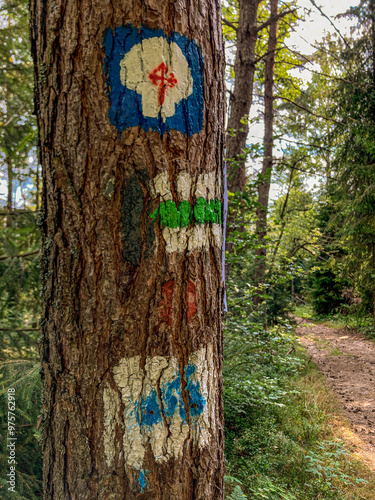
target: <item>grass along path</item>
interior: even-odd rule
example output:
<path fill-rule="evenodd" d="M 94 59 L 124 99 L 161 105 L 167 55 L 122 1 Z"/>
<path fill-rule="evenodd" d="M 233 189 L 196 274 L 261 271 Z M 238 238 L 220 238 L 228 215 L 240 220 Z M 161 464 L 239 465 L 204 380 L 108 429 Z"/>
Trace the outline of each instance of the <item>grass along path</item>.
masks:
<path fill-rule="evenodd" d="M 307 320 L 296 318 L 299 324 L 296 331 L 300 342 L 306 349 L 313 362 L 317 365 L 326 378 L 327 384 L 336 394 L 344 415 L 352 425 L 352 430 L 348 427 L 342 427 L 342 438 L 356 449 L 355 455 L 367 464 L 370 469 L 375 472 L 375 343 L 367 339 L 362 335 L 348 330 L 331 328 L 320 324 L 315 324 Z"/>

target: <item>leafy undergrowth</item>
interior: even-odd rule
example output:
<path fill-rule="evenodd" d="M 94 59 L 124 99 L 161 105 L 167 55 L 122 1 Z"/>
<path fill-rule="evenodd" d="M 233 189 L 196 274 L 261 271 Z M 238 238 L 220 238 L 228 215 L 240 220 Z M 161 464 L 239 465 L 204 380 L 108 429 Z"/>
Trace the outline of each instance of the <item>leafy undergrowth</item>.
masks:
<path fill-rule="evenodd" d="M 340 414 L 337 404 L 325 385 L 322 375 L 308 360 L 304 352 L 296 343 L 291 326 L 287 323 L 268 332 L 258 331 L 256 325 L 228 321 L 225 345 L 226 359 L 224 372 L 225 384 L 226 452 L 227 468 L 226 485 L 226 499 L 304 500 L 315 499 L 350 500 L 374 498 L 375 480 L 369 470 L 354 457 L 355 450 L 342 439 L 349 425 Z"/>

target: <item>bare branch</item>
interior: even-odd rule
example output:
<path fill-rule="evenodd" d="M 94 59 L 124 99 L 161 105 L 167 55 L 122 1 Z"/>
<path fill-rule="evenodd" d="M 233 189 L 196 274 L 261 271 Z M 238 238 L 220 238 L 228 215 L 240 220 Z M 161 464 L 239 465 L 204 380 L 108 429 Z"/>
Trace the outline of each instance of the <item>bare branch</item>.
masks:
<path fill-rule="evenodd" d="M 350 47 L 348 43 L 337 27 L 335 25 L 329 16 L 324 13 L 322 9 L 318 6 L 314 0 L 310 0 L 310 1 L 315 8 L 319 11 L 322 16 L 328 20 L 338 34 L 344 42 L 348 49 L 349 48 L 350 50 Z"/>
<path fill-rule="evenodd" d="M 234 24 L 223 17 L 222 20 L 223 23 L 227 26 L 234 30 L 236 32 L 237 32 L 237 28 Z"/>
<path fill-rule="evenodd" d="M 5 331 L 18 332 L 35 331 L 39 331 L 39 328 L 23 328 L 19 329 L 15 328 L 0 328 L 0 331 Z"/>
<path fill-rule="evenodd" d="M 7 215 L 15 216 L 29 214 L 37 215 L 39 213 L 38 211 L 23 209 L 19 209 L 21 210 L 9 211 L 0 211 L 0 216 L 9 216 Z"/>
<path fill-rule="evenodd" d="M 324 120 L 332 122 L 338 125 L 344 125 L 344 123 L 343 122 L 339 122 L 331 118 L 326 117 L 315 113 L 309 109 L 285 97 L 279 96 L 274 96 L 277 98 L 285 101 L 290 103 L 314 116 L 318 118 L 324 119 Z"/>
<path fill-rule="evenodd" d="M 282 48 L 282 47 L 275 49 L 275 51 L 269 51 L 266 53 L 260 56 L 256 59 L 255 59 L 253 63 L 254 65 L 261 61 L 262 60 L 267 56 L 273 52 L 277 53 L 278 52 L 283 49 Z"/>
<path fill-rule="evenodd" d="M 289 14 L 293 14 L 298 10 L 296 9 L 292 9 L 282 12 L 281 12 L 276 16 L 271 17 L 266 21 L 260 25 L 256 27 L 251 29 L 252 33 L 257 33 L 267 27 L 271 24 L 275 22 Z"/>
<path fill-rule="evenodd" d="M 36 251 L 27 252 L 23 254 L 19 254 L 12 256 L 0 256 L 0 261 L 5 261 L 3 260 L 18 258 L 22 258 L 38 254 L 39 252 L 40 254 L 40 250 L 34 250 Z"/>

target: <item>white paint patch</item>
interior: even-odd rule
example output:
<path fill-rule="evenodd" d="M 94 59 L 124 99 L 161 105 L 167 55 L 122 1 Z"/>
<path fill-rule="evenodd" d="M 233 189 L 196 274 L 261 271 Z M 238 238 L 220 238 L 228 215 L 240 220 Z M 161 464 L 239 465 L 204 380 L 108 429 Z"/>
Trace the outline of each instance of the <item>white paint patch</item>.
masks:
<path fill-rule="evenodd" d="M 171 397 L 176 398 L 179 402 L 178 407 L 178 411 L 175 411 L 172 416 L 166 416 L 166 419 L 170 435 L 167 439 L 167 458 L 173 457 L 177 458 L 182 457 L 184 445 L 189 433 L 189 428 L 186 422 L 181 417 L 179 411 L 181 406 L 184 406 L 181 394 L 174 389 L 171 393 Z M 166 393 L 167 384 L 172 380 L 176 380 L 179 375 L 179 365 L 176 358 L 171 357 L 169 363 L 168 367 L 164 370 L 160 379 L 160 386 L 162 389 L 163 407 L 168 409 L 168 396 Z"/>
<path fill-rule="evenodd" d="M 146 374 L 143 387 L 142 395 L 147 398 L 153 390 L 157 395 L 157 402 L 160 409 L 161 407 L 161 403 L 158 392 L 158 386 L 162 371 L 167 368 L 169 363 L 166 357 L 156 356 L 147 358 L 145 368 Z M 146 426 L 142 431 L 149 439 L 156 463 L 166 462 L 168 460 L 166 443 L 168 434 L 168 430 L 164 423 L 163 418 L 161 421 L 151 426 Z"/>
<path fill-rule="evenodd" d="M 151 192 L 154 197 L 161 196 L 162 201 L 173 200 L 172 196 L 169 172 L 165 171 L 157 175 L 151 182 Z"/>
<path fill-rule="evenodd" d="M 201 224 L 203 225 L 197 225 L 190 229 L 190 233 L 188 239 L 188 249 L 189 253 L 195 250 L 201 251 L 199 250 L 209 249 L 210 240 L 209 236 L 211 232 L 211 228 L 209 226 Z"/>
<path fill-rule="evenodd" d="M 210 228 L 211 230 L 211 235 L 210 233 L 211 241 L 211 246 L 218 248 L 222 248 L 223 242 L 223 227 L 219 224 L 212 224 Z"/>
<path fill-rule="evenodd" d="M 213 355 L 213 345 L 210 344 L 189 356 L 189 365 L 195 366 L 196 370 L 191 379 L 200 385 L 200 392 L 205 399 L 206 403 L 202 414 L 197 417 L 197 422 L 192 428 L 192 437 L 194 442 L 201 448 L 207 447 L 211 443 L 212 436 L 215 432 L 216 428 L 215 410 L 217 393 L 217 383 Z"/>
<path fill-rule="evenodd" d="M 210 246 L 221 248 L 223 240 L 223 233 L 222 226 L 219 224 L 206 225 L 197 225 L 191 228 L 163 228 L 163 236 L 166 246 L 166 253 L 181 252 L 185 252 L 187 249 L 189 253 L 197 251 L 209 250 Z"/>
<path fill-rule="evenodd" d="M 115 454 L 116 425 L 121 425 L 121 421 L 119 416 L 120 402 L 120 398 L 117 391 L 108 385 L 104 388 L 103 392 L 104 414 L 104 448 L 107 466 L 110 467 L 114 464 Z"/>
<path fill-rule="evenodd" d="M 125 463 L 131 468 L 139 469 L 143 462 L 145 451 L 142 441 L 142 436 L 136 413 L 135 403 L 140 401 L 140 396 L 142 391 L 143 379 L 143 372 L 140 367 L 140 356 L 136 356 L 131 358 L 121 360 L 120 363 L 113 368 L 113 373 L 115 381 L 121 392 L 122 396 L 122 400 L 125 407 L 124 418 L 124 423 L 123 446 Z"/>
<path fill-rule="evenodd" d="M 197 179 L 195 191 L 195 195 L 197 198 L 202 197 L 208 200 L 211 200 L 216 198 L 219 199 L 221 198 L 220 185 L 218 177 L 216 172 L 210 172 L 208 173 L 200 174 Z"/>
<path fill-rule="evenodd" d="M 189 228 L 172 228 L 164 227 L 162 233 L 165 241 L 166 247 L 165 246 L 166 253 L 172 253 L 177 251 L 182 252 L 187 249 L 188 240 L 190 232 Z"/>
<path fill-rule="evenodd" d="M 181 201 L 185 200 L 190 201 L 191 193 L 192 181 L 192 177 L 186 172 L 182 172 L 177 175 L 177 180 L 176 184 L 179 201 Z"/>
<path fill-rule="evenodd" d="M 163 395 L 163 405 L 159 397 L 160 389 L 165 387 L 168 382 L 175 380 L 178 375 L 178 364 L 176 359 L 158 356 L 147 358 L 144 372 L 140 366 L 140 355 L 130 358 L 121 360 L 119 364 L 113 370 L 115 381 L 122 394 L 122 400 L 125 407 L 123 445 L 126 468 L 130 467 L 138 470 L 142 468 L 147 443 L 149 442 L 156 462 L 161 463 L 168 461 L 172 457 L 178 458 L 182 455 L 184 443 L 188 435 L 189 429 L 186 423 L 182 419 L 179 412 L 180 406 L 183 402 L 180 397 L 175 413 L 168 417 L 164 417 L 159 421 L 147 426 L 147 420 L 141 412 L 146 410 L 142 405 L 151 394 L 157 402 L 157 407 L 152 405 L 151 410 L 157 412 L 153 408 L 167 407 L 168 402 L 165 395 Z M 114 447 L 114 441 L 115 435 L 107 432 L 106 437 L 107 448 Z M 109 411 L 115 411 L 112 406 Z M 164 425 L 166 420 L 168 425 Z"/>
<path fill-rule="evenodd" d="M 120 63 L 120 75 L 121 83 L 128 88 L 135 91 L 142 96 L 142 111 L 145 117 L 157 118 L 160 112 L 163 120 L 164 121 L 175 114 L 175 106 L 183 99 L 185 99 L 193 93 L 193 80 L 188 63 L 179 46 L 174 42 L 169 43 L 164 37 L 152 37 L 137 44 L 126 54 Z M 165 84 L 165 90 L 163 104 L 160 104 L 159 86 L 150 79 L 150 75 L 163 63 L 167 66 L 169 79 L 173 73 L 174 84 Z"/>
<path fill-rule="evenodd" d="M 217 172 L 210 172 L 198 175 L 199 176 L 192 176 L 186 172 L 180 172 L 176 177 L 176 189 L 178 196 L 178 201 L 188 200 L 189 202 L 192 195 L 196 198 L 202 197 L 208 200 L 221 199 L 221 177 L 217 175 Z M 163 201 L 173 200 L 170 179 L 170 175 L 168 171 L 164 171 L 156 176 L 151 182 L 151 193 L 153 197 L 157 197 L 159 195 Z"/>
<path fill-rule="evenodd" d="M 140 366 L 141 356 L 122 359 L 113 369 L 114 379 L 121 393 L 124 406 L 124 422 L 120 422 L 118 415 L 120 404 L 118 393 L 107 385 L 103 393 L 105 412 L 105 424 L 104 437 L 106 460 L 108 466 L 113 465 L 115 445 L 115 424 L 121 424 L 123 428 L 123 449 L 126 469 L 142 470 L 147 444 L 150 443 L 156 463 L 166 463 L 169 459 L 181 457 L 185 446 L 189 446 L 189 438 L 200 448 L 208 446 L 215 430 L 215 413 L 217 389 L 217 381 L 213 372 L 213 352 L 212 343 L 189 356 L 188 365 L 195 372 L 187 378 L 187 367 L 184 368 L 185 384 L 181 383 L 179 362 L 176 358 L 158 356 L 146 358 L 144 371 Z M 186 420 L 186 414 L 190 411 L 185 406 L 182 394 L 182 385 L 188 387 L 191 382 L 204 400 L 203 411 L 198 415 L 190 416 L 190 430 Z M 190 394 L 187 388 L 187 400 Z"/>

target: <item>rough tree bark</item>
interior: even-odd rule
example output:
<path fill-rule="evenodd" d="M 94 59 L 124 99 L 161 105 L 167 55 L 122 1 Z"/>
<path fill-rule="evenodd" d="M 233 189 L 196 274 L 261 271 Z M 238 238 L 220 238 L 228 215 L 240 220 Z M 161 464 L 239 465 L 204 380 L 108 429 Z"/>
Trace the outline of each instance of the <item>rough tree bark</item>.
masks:
<path fill-rule="evenodd" d="M 222 324 L 222 178 L 225 95 L 220 3 L 212 0 L 138 0 L 114 2 L 107 0 L 31 0 L 31 40 L 35 67 L 36 99 L 43 178 L 43 247 L 42 270 L 44 300 L 41 330 L 41 348 L 43 379 L 44 498 L 57 500 L 128 499 L 223 499 Z"/>
<path fill-rule="evenodd" d="M 262 180 L 258 188 L 258 202 L 256 228 L 256 232 L 259 245 L 256 251 L 256 257 L 257 261 L 255 269 L 254 280 L 255 284 L 259 285 L 265 283 L 267 249 L 266 248 L 265 239 L 267 232 L 267 216 L 269 200 L 269 195 L 273 162 L 273 135 L 274 113 L 274 77 L 275 55 L 277 39 L 278 20 L 270 23 L 267 55 L 265 65 L 265 88 L 264 92 L 265 112 L 264 153 L 262 169 Z M 277 19 L 278 7 L 278 0 L 270 0 L 270 18 Z M 261 297 L 257 297 L 256 302 L 261 301 Z"/>
<path fill-rule="evenodd" d="M 234 71 L 235 71 L 235 82 L 233 92 L 230 98 L 230 105 L 228 123 L 228 133 L 226 145 L 226 156 L 230 161 L 228 165 L 228 190 L 233 193 L 241 192 L 245 189 L 246 181 L 246 177 L 244 151 L 249 130 L 248 120 L 253 98 L 253 86 L 255 70 L 255 51 L 258 32 L 257 23 L 258 6 L 261 0 L 239 0 L 239 16 L 238 27 L 236 31 L 237 37 L 236 51 Z"/>

